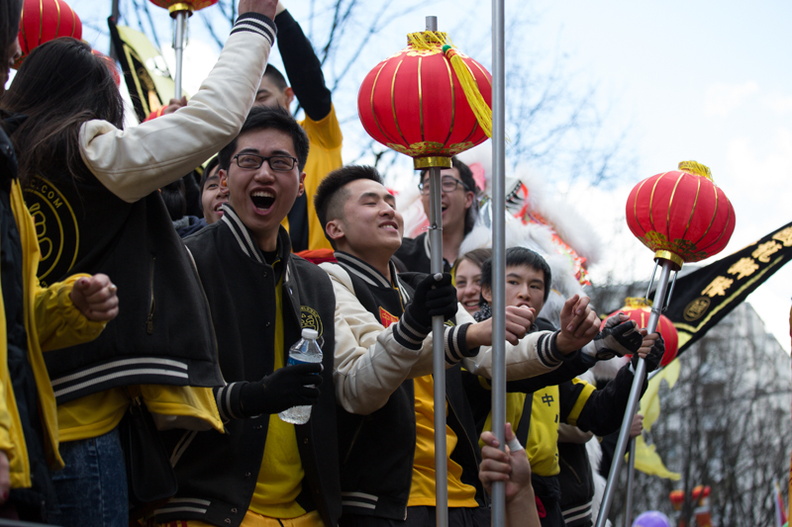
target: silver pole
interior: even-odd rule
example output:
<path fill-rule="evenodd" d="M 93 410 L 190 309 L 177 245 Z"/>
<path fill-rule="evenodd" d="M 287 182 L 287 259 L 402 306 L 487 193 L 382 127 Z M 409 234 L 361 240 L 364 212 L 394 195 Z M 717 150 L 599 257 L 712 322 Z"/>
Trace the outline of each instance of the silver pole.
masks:
<path fill-rule="evenodd" d="M 493 321 L 492 430 L 503 450 L 504 442 L 506 388 L 505 361 L 505 189 L 505 15 L 503 0 L 493 0 L 492 5 L 493 35 L 492 55 L 493 71 L 493 133 L 492 137 L 493 167 L 492 183 L 493 215 L 493 261 L 492 269 Z M 505 486 L 503 482 L 495 482 L 492 486 L 492 526 L 505 526 Z"/>
<path fill-rule="evenodd" d="M 446 379 L 444 349 L 444 321 L 442 316 L 435 316 L 432 320 L 433 348 L 433 370 L 434 432 L 435 447 L 436 525 L 440 527 L 447 527 L 448 523 L 447 441 L 446 434 Z M 441 167 L 433 167 L 429 169 L 430 187 L 430 218 L 429 235 L 431 264 L 430 269 L 432 274 L 444 273 L 443 255 L 441 194 L 442 190 Z M 426 16 L 426 31 L 437 31 L 437 16 Z"/>
<path fill-rule="evenodd" d="M 613 500 L 614 488 L 620 472 L 629 437 L 632 420 L 637 410 L 642 386 L 646 375 L 646 365 L 644 359 L 639 358 L 629 396 L 618 440 L 616 445 L 602 502 L 595 527 L 604 527 Z M 669 260 L 662 259 L 660 265 L 661 269 L 655 297 L 655 303 L 652 308 L 647 330 L 650 334 L 656 330 L 666 299 L 670 275 L 675 264 Z"/>
<path fill-rule="evenodd" d="M 636 453 L 636 440 L 631 437 L 629 444 L 629 454 L 627 472 L 627 494 L 625 502 L 625 511 L 623 523 L 622 522 L 623 527 L 630 527 L 632 523 L 632 518 L 631 520 L 633 506 L 632 505 L 633 500 L 634 468 L 634 461 Z"/>
<path fill-rule="evenodd" d="M 182 69 L 184 46 L 188 13 L 187 11 L 177 11 L 175 19 L 175 27 L 173 48 L 175 53 L 175 70 L 174 74 L 175 92 L 174 98 L 180 99 L 182 95 Z"/>
<path fill-rule="evenodd" d="M 443 339 L 444 323 L 442 316 L 434 316 L 432 320 L 433 346 L 434 420 L 436 490 L 436 525 L 440 527 L 447 527 L 448 517 L 447 454 L 446 441 L 446 377 Z M 441 168 L 433 167 L 429 169 L 430 185 L 430 228 L 429 232 L 431 253 L 431 274 L 443 273 L 443 258 L 441 190 Z"/>

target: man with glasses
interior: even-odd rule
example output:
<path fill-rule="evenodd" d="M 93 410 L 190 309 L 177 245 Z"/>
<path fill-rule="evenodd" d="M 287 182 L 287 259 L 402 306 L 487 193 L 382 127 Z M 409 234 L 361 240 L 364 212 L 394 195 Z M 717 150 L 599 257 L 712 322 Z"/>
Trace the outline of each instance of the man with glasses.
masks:
<path fill-rule="evenodd" d="M 478 213 L 477 200 L 478 190 L 471 169 L 464 163 L 453 156 L 451 168 L 442 170 L 442 191 L 441 198 L 443 229 L 443 254 L 445 271 L 450 271 L 451 266 L 459 255 L 459 249 L 465 237 L 473 229 Z M 396 265 L 402 264 L 403 270 L 428 273 L 431 269 L 430 249 L 428 233 L 423 233 L 415 238 L 405 238 L 400 249 L 395 253 Z M 419 185 L 424 212 L 429 216 L 430 206 L 430 185 L 429 170 L 423 170 L 420 175 L 421 179 Z"/>
<path fill-rule="evenodd" d="M 219 176 L 230 192 L 221 219 L 184 240 L 194 257 L 210 306 L 218 345 L 219 365 L 227 385 L 216 389 L 216 402 L 226 425 L 226 435 L 213 431 L 187 433 L 171 438 L 179 487 L 177 495 L 155 511 L 154 520 L 167 525 L 189 525 L 246 526 L 255 525 L 336 526 L 341 510 L 336 440 L 336 405 L 332 380 L 335 335 L 334 326 L 335 297 L 329 277 L 319 267 L 291 254 L 291 241 L 281 222 L 303 190 L 309 138 L 285 108 L 253 107 L 238 137 L 219 153 Z M 285 365 L 289 347 L 299 340 L 302 328 L 317 330 L 325 356 L 322 364 Z M 276 413 L 296 405 L 314 405 L 308 424 L 297 426 L 282 421 Z"/>

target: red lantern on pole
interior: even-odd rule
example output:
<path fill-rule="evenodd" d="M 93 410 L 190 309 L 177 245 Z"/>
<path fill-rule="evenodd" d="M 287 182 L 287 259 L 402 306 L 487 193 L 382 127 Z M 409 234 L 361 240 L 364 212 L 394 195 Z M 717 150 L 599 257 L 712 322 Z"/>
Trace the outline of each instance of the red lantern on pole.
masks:
<path fill-rule="evenodd" d="M 361 122 L 369 135 L 389 148 L 413 157 L 415 169 L 428 169 L 430 186 L 429 237 L 432 274 L 441 274 L 443 269 L 442 245 L 441 168 L 450 168 L 452 156 L 479 144 L 491 135 L 492 119 L 491 109 L 492 77 L 480 64 L 451 47 L 446 34 L 436 31 L 436 17 L 427 17 L 428 31 L 408 34 L 408 47 L 397 54 L 379 63 L 363 80 L 358 97 L 358 109 Z M 448 504 L 445 398 L 444 390 L 445 382 L 445 367 L 443 353 L 443 317 L 435 316 L 432 321 L 433 345 L 435 464 L 436 526 L 448 525 Z"/>
<path fill-rule="evenodd" d="M 671 273 L 679 271 L 685 262 L 695 262 L 716 254 L 726 246 L 733 232 L 735 224 L 734 209 L 725 194 L 712 181 L 709 168 L 694 161 L 679 162 L 679 170 L 658 174 L 642 181 L 631 190 L 626 206 L 626 219 L 631 232 L 655 253 L 655 260 L 660 271 L 655 300 L 657 307 L 651 311 L 650 319 L 646 327 L 649 332 L 655 331 L 660 321 L 660 314 L 667 304 L 670 278 Z M 596 527 L 604 527 L 613 497 L 613 487 L 618 475 L 629 438 L 629 425 L 636 411 L 640 396 L 638 388 L 646 376 L 646 367 L 643 360 L 639 360 L 612 462 Z M 627 503 L 631 503 L 631 489 L 628 487 Z M 629 456 L 630 470 L 633 466 L 633 456 Z"/>
<path fill-rule="evenodd" d="M 652 302 L 646 298 L 629 297 L 625 299 L 625 305 L 620 309 L 610 314 L 607 318 L 615 315 L 620 312 L 623 312 L 636 322 L 638 328 L 648 328 L 651 311 Z M 660 315 L 656 330 L 661 334 L 664 340 L 665 350 L 660 362 L 660 366 L 666 366 L 676 357 L 678 349 L 678 332 L 670 319 L 663 315 Z"/>
<path fill-rule="evenodd" d="M 18 37 L 22 54 L 13 67 L 18 68 L 26 56 L 36 47 L 41 44 L 59 37 L 72 37 L 78 39 L 82 39 L 82 26 L 80 18 L 64 0 L 24 0 L 20 24 L 20 29 Z"/>
<path fill-rule="evenodd" d="M 655 252 L 656 257 L 672 261 L 678 269 L 685 263 L 695 262 L 716 254 L 727 245 L 735 226 L 735 215 L 733 207 L 723 191 L 712 182 L 710 168 L 692 161 L 679 163 L 679 170 L 658 174 L 644 180 L 634 187 L 627 201 L 626 209 L 628 226 L 634 235 Z"/>
<path fill-rule="evenodd" d="M 450 157 L 484 142 L 491 134 L 492 76 L 480 63 L 451 47 L 446 33 L 433 31 L 408 34 L 408 47 L 375 66 L 363 80 L 358 97 L 358 111 L 363 126 L 370 136 L 387 147 L 414 158 L 415 169 L 420 169 L 434 166 L 451 167 Z"/>

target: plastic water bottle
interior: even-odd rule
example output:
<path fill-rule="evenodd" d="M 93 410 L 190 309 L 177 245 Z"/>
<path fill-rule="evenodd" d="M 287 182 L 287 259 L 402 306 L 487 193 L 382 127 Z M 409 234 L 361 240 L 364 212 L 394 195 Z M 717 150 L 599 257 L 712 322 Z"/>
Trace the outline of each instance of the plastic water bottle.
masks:
<path fill-rule="evenodd" d="M 307 363 L 321 363 L 323 358 L 322 351 L 317 342 L 318 334 L 316 330 L 305 328 L 302 331 L 300 340 L 290 347 L 287 364 L 291 365 Z M 285 422 L 295 424 L 305 424 L 310 418 L 312 405 L 302 405 L 289 408 L 279 413 L 279 417 Z"/>

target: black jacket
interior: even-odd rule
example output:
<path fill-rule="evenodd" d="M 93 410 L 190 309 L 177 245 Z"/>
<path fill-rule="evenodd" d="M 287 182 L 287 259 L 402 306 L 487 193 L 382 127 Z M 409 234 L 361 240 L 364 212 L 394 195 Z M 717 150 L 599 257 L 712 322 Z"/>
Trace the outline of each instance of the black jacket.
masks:
<path fill-rule="evenodd" d="M 58 404 L 106 389 L 133 384 L 150 384 L 216 386 L 222 382 L 216 362 L 216 349 L 209 308 L 195 269 L 180 238 L 175 231 L 159 192 L 155 192 L 134 203 L 128 203 L 117 197 L 88 172 L 75 177 L 65 172 L 48 178 L 36 177 L 27 183 L 24 190 L 25 200 L 40 230 L 39 240 L 42 256 L 38 274 L 43 284 L 56 282 L 75 272 L 106 273 L 118 287 L 120 313 L 94 341 L 70 348 L 49 352 L 45 356 Z"/>
<path fill-rule="evenodd" d="M 278 263 L 268 264 L 236 214 L 226 204 L 226 212 L 222 219 L 184 240 L 194 257 L 210 303 L 217 336 L 220 366 L 227 385 L 217 390 L 218 408 L 228 418 L 238 404 L 240 388 L 246 381 L 257 381 L 274 370 L 275 296 L 278 277 L 283 276 L 283 328 L 284 356 L 291 344 L 299 339 L 302 327 L 318 330 L 323 351 L 323 380 L 320 397 L 307 424 L 294 426 L 304 472 L 303 491 L 296 501 L 307 510 L 318 510 L 327 526 L 336 525 L 341 510 L 337 450 L 336 407 L 332 378 L 334 349 L 334 293 L 328 276 L 320 268 L 292 254 L 287 232 L 281 228 L 278 243 Z M 220 526 L 237 526 L 242 521 L 252 498 L 267 438 L 269 414 L 253 418 L 228 420 L 226 435 L 214 431 L 180 434 L 172 452 L 179 484 L 177 495 L 155 512 L 156 521 L 197 520 Z"/>

